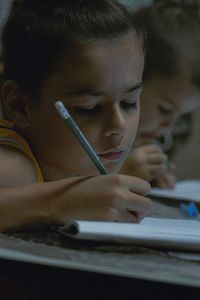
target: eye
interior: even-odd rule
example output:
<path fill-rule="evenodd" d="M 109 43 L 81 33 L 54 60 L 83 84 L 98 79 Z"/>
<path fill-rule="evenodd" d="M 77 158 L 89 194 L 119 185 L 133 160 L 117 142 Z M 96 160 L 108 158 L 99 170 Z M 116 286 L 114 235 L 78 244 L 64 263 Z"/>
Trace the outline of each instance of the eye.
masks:
<path fill-rule="evenodd" d="M 75 107 L 75 111 L 77 114 L 84 115 L 92 115 L 98 113 L 100 109 L 100 107 L 101 106 L 97 105 L 93 107 Z"/>
<path fill-rule="evenodd" d="M 121 103 L 120 104 L 123 109 L 127 110 L 134 109 L 132 110 L 137 110 L 138 106 L 138 102 L 137 101 L 131 102 L 121 101 Z"/>
<path fill-rule="evenodd" d="M 166 107 L 160 104 L 157 106 L 159 111 L 161 114 L 166 114 L 164 115 L 169 114 L 173 113 L 173 108 L 171 107 Z"/>

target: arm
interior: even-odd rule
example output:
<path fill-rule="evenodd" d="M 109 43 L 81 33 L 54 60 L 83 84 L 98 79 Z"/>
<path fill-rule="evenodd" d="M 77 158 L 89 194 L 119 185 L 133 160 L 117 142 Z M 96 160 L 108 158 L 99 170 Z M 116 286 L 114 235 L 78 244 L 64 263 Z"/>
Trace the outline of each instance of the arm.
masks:
<path fill-rule="evenodd" d="M 0 178 L 0 184 L 3 180 L 4 184 L 0 188 L 0 231 L 15 230 L 25 227 L 46 225 L 53 224 L 64 224 L 67 220 L 74 219 L 103 220 L 133 222 L 138 222 L 149 212 L 150 206 L 150 200 L 144 196 L 151 190 L 149 184 L 141 179 L 123 175 L 103 175 L 91 177 L 77 177 L 58 180 L 53 182 L 35 183 L 35 178 L 28 160 L 17 159 L 17 153 L 15 153 L 15 159 L 11 162 L 19 168 L 15 172 L 14 176 L 11 168 L 2 170 Z M 27 173 L 26 184 L 23 185 L 21 179 L 17 180 L 22 175 Z M 4 166 L 9 162 L 8 156 L 7 161 L 1 162 Z M 2 172 L 6 172 L 6 178 L 2 176 Z M 3 157 L 0 154 L 0 164 Z"/>
<path fill-rule="evenodd" d="M 78 177 L 51 182 L 45 183 L 38 183 L 19 187 L 9 188 L 4 188 L 0 189 L 0 231 L 13 230 L 31 226 L 38 226 L 52 224 L 62 224 L 71 219 L 103 220 L 133 222 L 138 222 L 149 212 L 150 206 L 150 200 L 144 196 L 149 192 L 149 185 L 140 179 L 123 175 L 101 175 L 94 177 Z M 129 211 L 134 212 L 134 214 L 130 213 Z"/>

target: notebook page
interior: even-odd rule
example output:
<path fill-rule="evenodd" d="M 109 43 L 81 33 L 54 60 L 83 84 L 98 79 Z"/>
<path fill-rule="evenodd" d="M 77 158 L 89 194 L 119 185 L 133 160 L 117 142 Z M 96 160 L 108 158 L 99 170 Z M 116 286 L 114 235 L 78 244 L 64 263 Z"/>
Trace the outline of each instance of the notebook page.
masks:
<path fill-rule="evenodd" d="M 104 241 L 133 244 L 137 245 L 163 247 L 174 249 L 187 249 L 200 250 L 200 222 L 193 220 L 168 219 L 146 218 L 139 224 L 109 222 L 78 221 L 75 221 L 66 225 L 62 230 L 62 233 L 73 238 L 80 239 Z"/>
<path fill-rule="evenodd" d="M 200 202 L 200 180 L 185 180 L 177 183 L 175 188 L 173 189 L 169 189 L 153 188 L 151 189 L 150 196 L 165 198 L 169 198 L 183 200 L 187 200 L 191 201 Z"/>

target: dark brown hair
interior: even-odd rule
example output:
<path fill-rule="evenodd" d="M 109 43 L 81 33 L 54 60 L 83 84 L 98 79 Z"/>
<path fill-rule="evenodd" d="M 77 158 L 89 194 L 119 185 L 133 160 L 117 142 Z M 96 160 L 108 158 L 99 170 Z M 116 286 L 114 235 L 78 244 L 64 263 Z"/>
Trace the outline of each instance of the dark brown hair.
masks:
<path fill-rule="evenodd" d="M 148 80 L 154 73 L 164 78 L 168 78 L 187 71 L 188 73 L 195 84 L 199 84 L 200 89 L 200 49 L 200 19 L 192 11 L 169 0 L 165 1 L 163 0 L 145 9 L 139 11 L 133 15 L 133 20 L 145 29 L 148 37 L 148 48 L 146 58 L 144 73 L 144 79 Z"/>
<path fill-rule="evenodd" d="M 117 39 L 122 37 L 129 33 L 142 37 L 138 27 L 133 25 L 130 15 L 123 5 L 114 0 L 16 0 L 13 4 L 9 18 L 3 30 L 2 41 L 3 39 L 3 56 L 5 76 L 5 80 L 9 79 L 17 81 L 21 88 L 30 95 L 37 98 L 43 81 L 46 77 L 52 73 L 59 64 L 64 54 L 73 52 L 79 43 L 90 43 L 99 39 Z"/>

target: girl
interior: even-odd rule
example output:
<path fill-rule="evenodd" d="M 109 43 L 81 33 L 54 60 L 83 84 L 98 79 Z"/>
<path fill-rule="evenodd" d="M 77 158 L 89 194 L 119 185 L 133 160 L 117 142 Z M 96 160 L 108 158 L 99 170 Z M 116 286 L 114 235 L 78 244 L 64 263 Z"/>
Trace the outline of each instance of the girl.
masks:
<path fill-rule="evenodd" d="M 167 172 L 167 157 L 160 148 L 155 143 L 162 133 L 163 129 L 171 129 L 179 116 L 192 111 L 199 105 L 200 93 L 199 67 L 200 55 L 199 49 L 200 45 L 199 32 L 200 34 L 200 19 L 185 8 L 170 1 L 160 1 L 147 9 L 142 9 L 133 16 L 133 20 L 136 21 L 146 29 L 149 38 L 149 42 L 144 72 L 144 89 L 141 98 L 141 117 L 137 141 L 138 147 L 132 153 L 122 171 L 122 172 L 140 177 L 150 181 L 157 178 L 157 184 L 163 187 L 174 187 L 175 182 L 173 176 Z"/>
<path fill-rule="evenodd" d="M 2 88 L 3 107 L 8 119 L 1 121 L 0 138 L 0 163 L 1 167 L 0 182 L 0 230 L 16 229 L 25 226 L 45 224 L 61 224 L 71 219 L 111 220 L 137 222 L 149 212 L 150 202 L 145 196 L 149 190 L 149 185 L 144 180 L 124 175 L 116 175 L 129 153 L 135 138 L 139 117 L 139 100 L 142 87 L 142 77 L 144 58 L 143 40 L 142 35 L 134 26 L 126 10 L 114 0 L 48 0 L 44 1 L 34 0 L 17 1 L 13 8 L 3 31 L 3 52 L 5 81 Z M 84 151 L 56 111 L 54 104 L 59 100 L 63 101 L 94 148 L 111 175 L 100 176 Z"/>

